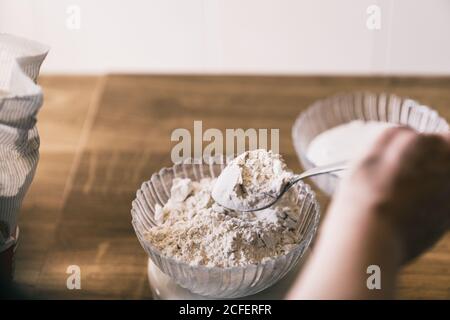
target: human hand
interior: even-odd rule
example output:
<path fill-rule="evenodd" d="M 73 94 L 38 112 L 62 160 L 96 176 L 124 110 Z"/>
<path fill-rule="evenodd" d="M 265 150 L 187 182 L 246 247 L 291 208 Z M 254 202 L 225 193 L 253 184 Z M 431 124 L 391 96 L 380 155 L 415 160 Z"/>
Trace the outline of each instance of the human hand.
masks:
<path fill-rule="evenodd" d="M 419 134 L 405 127 L 398 127 L 386 131 L 377 141 L 371 150 L 355 163 L 354 168 L 342 182 L 334 197 L 332 205 L 334 215 L 359 215 L 364 214 L 373 215 L 390 229 L 385 232 L 390 232 L 399 243 L 402 253 L 402 261 L 405 262 L 417 256 L 437 241 L 450 225 L 450 133 L 439 135 L 431 135 Z"/>

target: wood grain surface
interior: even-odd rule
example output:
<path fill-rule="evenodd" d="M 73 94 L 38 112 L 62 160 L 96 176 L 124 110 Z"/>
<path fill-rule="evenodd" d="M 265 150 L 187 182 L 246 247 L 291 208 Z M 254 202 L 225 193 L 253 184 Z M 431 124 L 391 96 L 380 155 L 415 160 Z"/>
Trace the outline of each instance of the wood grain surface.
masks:
<path fill-rule="evenodd" d="M 276 128 L 280 129 L 280 150 L 292 170 L 301 170 L 291 142 L 291 127 L 297 115 L 315 100 L 338 92 L 355 90 L 386 91 L 413 98 L 438 110 L 446 119 L 450 119 L 450 78 L 378 77 L 283 77 L 261 76 L 156 76 L 113 75 L 98 77 L 75 77 L 53 76 L 42 77 L 39 81 L 44 90 L 44 105 L 37 122 L 41 137 L 41 157 L 36 176 L 23 205 L 20 220 L 21 235 L 16 257 L 16 281 L 26 294 L 35 297 L 74 299 L 90 299 L 95 298 L 118 299 L 151 298 L 146 273 L 146 256 L 135 236 L 130 223 L 130 211 L 131 203 L 140 184 L 162 167 L 171 165 L 170 152 L 175 143 L 170 141 L 171 132 L 178 127 L 193 131 L 193 120 L 203 120 L 203 128 Z M 418 299 L 450 299 L 450 232 L 445 237 L 431 250 L 403 269 L 398 284 L 398 297 Z M 67 290 L 66 285 L 68 265 L 78 265 L 81 269 L 82 290 Z M 321 195 L 320 200 L 325 204 L 327 199 Z"/>

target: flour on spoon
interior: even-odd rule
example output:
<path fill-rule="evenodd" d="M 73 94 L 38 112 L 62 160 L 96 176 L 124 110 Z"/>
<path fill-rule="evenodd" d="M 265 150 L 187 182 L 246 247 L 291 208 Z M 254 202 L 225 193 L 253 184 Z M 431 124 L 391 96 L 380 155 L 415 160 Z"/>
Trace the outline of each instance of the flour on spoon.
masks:
<path fill-rule="evenodd" d="M 246 152 L 233 159 L 222 172 L 218 178 L 212 192 L 212 196 L 218 203 L 227 208 L 247 210 L 254 208 L 261 207 L 265 204 L 271 203 L 285 185 L 293 176 L 292 172 L 287 170 L 285 163 L 280 155 L 263 149 L 260 149 Z"/>

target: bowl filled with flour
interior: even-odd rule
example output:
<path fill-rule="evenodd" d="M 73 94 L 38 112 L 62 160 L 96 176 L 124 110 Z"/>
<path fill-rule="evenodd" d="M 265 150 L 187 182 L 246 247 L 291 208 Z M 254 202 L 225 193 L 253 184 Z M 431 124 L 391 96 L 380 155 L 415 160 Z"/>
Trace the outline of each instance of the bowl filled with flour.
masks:
<path fill-rule="evenodd" d="M 449 131 L 449 126 L 445 119 L 441 117 L 431 108 L 409 98 L 403 98 L 393 94 L 361 92 L 340 94 L 314 102 L 306 111 L 302 112 L 296 120 L 292 130 L 292 134 L 294 146 L 301 163 L 305 170 L 318 166 L 326 165 L 342 161 L 350 162 L 366 151 L 381 134 L 389 128 L 396 126 L 407 126 L 419 132 L 430 133 Z M 312 178 L 313 182 L 324 192 L 329 195 L 333 194 L 341 178 L 346 172 L 325 174 Z"/>
<path fill-rule="evenodd" d="M 224 163 L 196 164 L 184 163 L 165 168 L 152 175 L 150 180 L 142 184 L 132 205 L 132 223 L 141 245 L 158 268 L 181 286 L 197 294 L 205 296 L 221 298 L 234 298 L 252 295 L 272 285 L 282 278 L 301 258 L 316 233 L 320 215 L 320 209 L 314 193 L 307 184 L 300 183 L 294 187 L 273 206 L 263 210 L 251 212 L 241 212 L 229 210 L 215 202 L 211 194 L 221 172 L 231 165 L 239 164 L 240 171 L 227 186 L 240 199 L 251 202 L 251 190 L 272 191 L 289 178 L 291 174 L 280 155 L 262 149 L 246 152 Z"/>

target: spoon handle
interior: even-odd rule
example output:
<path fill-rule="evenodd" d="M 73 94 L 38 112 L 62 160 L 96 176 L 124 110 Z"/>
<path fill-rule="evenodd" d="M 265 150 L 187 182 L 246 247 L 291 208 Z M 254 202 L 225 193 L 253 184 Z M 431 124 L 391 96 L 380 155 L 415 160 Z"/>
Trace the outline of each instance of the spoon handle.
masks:
<path fill-rule="evenodd" d="M 339 162 L 327 165 L 314 167 L 302 173 L 297 175 L 293 178 L 289 184 L 292 185 L 296 183 L 301 180 L 314 176 L 322 174 L 340 171 L 348 169 L 349 165 L 349 161 L 341 161 L 343 162 Z"/>

